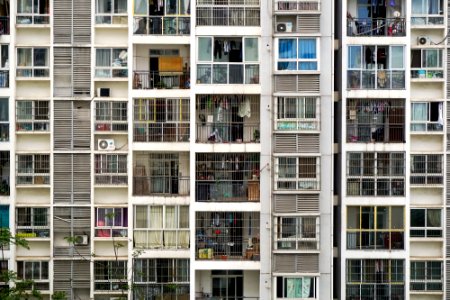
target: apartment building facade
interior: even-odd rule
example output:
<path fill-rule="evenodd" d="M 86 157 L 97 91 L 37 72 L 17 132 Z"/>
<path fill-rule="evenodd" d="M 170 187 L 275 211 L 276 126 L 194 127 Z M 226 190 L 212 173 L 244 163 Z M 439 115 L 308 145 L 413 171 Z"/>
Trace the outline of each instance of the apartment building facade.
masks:
<path fill-rule="evenodd" d="M 137 0 L 0 0 L 0 161 L 2 178 L 0 188 L 0 225 L 29 243 L 30 250 L 13 244 L 2 252 L 1 269 L 16 271 L 19 280 L 31 280 L 46 300 L 61 291 L 69 299 L 274 299 L 295 298 L 332 299 L 332 228 L 333 92 L 333 1 L 278 1 L 242 0 L 237 1 Z"/>

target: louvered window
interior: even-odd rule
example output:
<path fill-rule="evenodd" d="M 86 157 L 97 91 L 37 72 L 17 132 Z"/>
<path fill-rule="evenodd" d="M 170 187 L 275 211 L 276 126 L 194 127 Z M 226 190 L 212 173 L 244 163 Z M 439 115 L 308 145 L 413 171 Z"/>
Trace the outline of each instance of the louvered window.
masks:
<path fill-rule="evenodd" d="M 17 77 L 50 77 L 49 60 L 49 48 L 41 48 L 36 47 L 32 48 L 17 48 Z"/>
<path fill-rule="evenodd" d="M 66 101 L 54 100 L 54 149 L 59 150 L 90 149 L 91 126 L 90 105 L 90 101 Z"/>
<path fill-rule="evenodd" d="M 279 216 L 274 219 L 274 249 L 279 250 L 297 250 L 301 251 L 310 250 L 319 250 L 319 218 L 314 216 Z"/>
<path fill-rule="evenodd" d="M 53 275 L 54 291 L 61 291 L 65 292 L 67 299 L 85 299 L 86 294 L 89 294 L 90 290 L 91 279 L 90 272 L 90 261 L 80 260 L 70 261 L 72 260 L 54 260 L 53 267 Z M 85 257 L 89 256 L 90 252 L 89 251 Z"/>
<path fill-rule="evenodd" d="M 91 186 L 91 176 L 90 172 L 91 160 L 89 154 L 54 153 L 54 178 L 53 182 L 54 204 L 67 204 L 71 203 L 84 204 L 90 204 Z"/>
<path fill-rule="evenodd" d="M 90 48 L 76 47 L 54 47 L 54 91 L 54 96 L 67 97 L 86 95 L 90 95 L 91 82 L 90 57 L 91 57 Z"/>
<path fill-rule="evenodd" d="M 50 10 L 49 6 L 50 0 L 17 0 L 17 24 L 49 24 L 50 16 L 49 14 Z"/>
<path fill-rule="evenodd" d="M 318 190 L 320 187 L 320 158 L 318 157 L 308 156 L 294 157 L 277 157 L 275 161 L 275 190 Z"/>
<path fill-rule="evenodd" d="M 91 0 L 60 0 L 56 1 L 53 1 L 53 27 L 54 43 L 57 44 L 88 45 L 91 43 Z"/>

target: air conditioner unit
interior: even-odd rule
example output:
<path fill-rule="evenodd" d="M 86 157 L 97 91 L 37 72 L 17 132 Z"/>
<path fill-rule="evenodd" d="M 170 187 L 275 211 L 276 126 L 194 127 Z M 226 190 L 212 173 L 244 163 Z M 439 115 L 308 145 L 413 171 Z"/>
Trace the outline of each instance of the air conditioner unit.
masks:
<path fill-rule="evenodd" d="M 417 44 L 420 45 L 428 45 L 430 42 L 429 38 L 426 36 L 418 36 L 417 39 Z"/>
<path fill-rule="evenodd" d="M 74 236 L 74 245 L 88 245 L 88 236 L 86 235 L 78 235 Z"/>
<path fill-rule="evenodd" d="M 284 22 L 282 23 L 277 23 L 277 32 L 292 32 L 292 22 Z"/>
<path fill-rule="evenodd" d="M 97 97 L 110 97 L 110 88 L 98 88 L 97 91 Z"/>
<path fill-rule="evenodd" d="M 115 143 L 113 139 L 99 139 L 98 142 L 98 150 L 107 151 L 111 151 L 115 150 Z"/>

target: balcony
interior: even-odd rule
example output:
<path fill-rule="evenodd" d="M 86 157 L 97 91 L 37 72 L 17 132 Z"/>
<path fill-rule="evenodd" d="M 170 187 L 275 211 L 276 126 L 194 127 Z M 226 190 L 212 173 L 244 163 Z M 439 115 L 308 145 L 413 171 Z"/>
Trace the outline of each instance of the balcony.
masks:
<path fill-rule="evenodd" d="M 362 37 L 373 36 L 379 37 L 384 36 L 406 36 L 406 18 L 373 18 L 369 19 L 365 18 L 347 18 L 347 35 L 350 36 Z"/>
<path fill-rule="evenodd" d="M 135 159 L 135 164 L 133 174 L 133 196 L 162 196 L 169 197 L 186 196 L 190 194 L 189 164 L 189 158 L 188 153 L 149 153 L 137 152 Z"/>
<path fill-rule="evenodd" d="M 352 71 L 348 71 L 348 89 L 376 89 L 380 90 L 403 89 L 405 88 L 405 71 L 389 70 L 360 70 L 356 71 L 350 70 Z"/>
<path fill-rule="evenodd" d="M 196 105 L 198 113 L 196 119 L 197 128 L 196 133 L 197 133 L 196 142 L 201 143 L 247 143 L 251 142 L 256 143 L 260 143 L 260 119 L 259 115 L 260 109 L 260 101 L 259 96 L 253 95 L 240 96 L 232 95 L 198 95 Z"/>
<path fill-rule="evenodd" d="M 217 64 L 197 64 L 197 83 L 202 84 L 259 84 L 259 64 L 247 64 L 241 63 L 237 64 L 225 63 Z"/>
<path fill-rule="evenodd" d="M 405 107 L 404 100 L 398 99 L 389 99 L 389 101 L 382 99 L 349 99 L 347 103 L 347 115 L 346 119 L 347 127 L 347 143 L 367 143 L 371 142 L 394 143 L 403 143 L 405 139 Z"/>
<path fill-rule="evenodd" d="M 188 16 L 183 17 L 175 16 L 149 16 L 145 17 L 134 17 L 134 28 L 133 35 L 164 35 L 171 36 L 190 35 L 190 17 Z"/>
<path fill-rule="evenodd" d="M 196 260 L 249 260 L 260 261 L 259 217 L 259 213 L 253 212 L 196 212 Z"/>
<path fill-rule="evenodd" d="M 207 0 L 198 0 L 197 3 L 196 26 L 260 26 L 260 5 L 259 0 L 221 0 L 217 1 Z"/>
<path fill-rule="evenodd" d="M 168 71 L 170 72 L 162 71 L 133 71 L 133 89 L 139 89 L 137 90 L 148 89 L 190 89 L 190 73 L 183 71 Z"/>
<path fill-rule="evenodd" d="M 295 13 L 302 12 L 319 12 L 320 10 L 320 0 L 299 0 L 295 1 L 287 0 L 276 0 L 275 3 L 275 11 L 280 12 L 291 12 Z"/>
<path fill-rule="evenodd" d="M 196 202 L 243 202 L 251 201 L 260 202 L 259 161 L 259 155 L 251 153 L 232 153 L 222 154 L 198 153 L 196 160 Z"/>

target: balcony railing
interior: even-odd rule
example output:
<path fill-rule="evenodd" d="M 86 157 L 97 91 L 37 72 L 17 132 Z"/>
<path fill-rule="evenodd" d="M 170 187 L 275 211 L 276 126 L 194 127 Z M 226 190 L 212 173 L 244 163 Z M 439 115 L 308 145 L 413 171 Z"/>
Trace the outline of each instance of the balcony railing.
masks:
<path fill-rule="evenodd" d="M 151 16 L 149 17 L 134 17 L 134 35 L 190 35 L 190 16 L 183 17 L 169 16 Z"/>
<path fill-rule="evenodd" d="M 359 70 L 351 70 L 346 74 L 348 74 L 347 81 L 347 87 L 350 89 L 405 89 L 405 71 L 401 70 Z"/>
<path fill-rule="evenodd" d="M 260 26 L 260 10 L 258 0 L 256 7 L 252 7 L 235 5 L 214 5 L 211 7 L 206 7 L 202 5 L 197 6 L 197 11 L 196 22 L 197 26 Z"/>
<path fill-rule="evenodd" d="M 411 69 L 411 78 L 416 79 L 443 79 L 444 77 L 444 70 L 442 69 Z"/>
<path fill-rule="evenodd" d="M 190 189 L 190 181 L 189 177 L 179 177 L 175 176 L 171 177 L 165 176 L 133 176 L 133 195 L 138 196 L 158 195 L 173 196 L 184 196 L 189 195 Z"/>
<path fill-rule="evenodd" d="M 260 124 L 258 123 L 230 122 L 225 123 L 217 122 L 213 122 L 211 123 L 203 123 L 197 125 L 197 142 L 204 143 L 230 143 L 228 142 L 236 143 L 240 143 L 242 142 L 246 143 L 250 142 L 259 143 L 260 141 L 260 136 L 259 132 Z"/>
<path fill-rule="evenodd" d="M 247 64 L 239 63 L 241 64 L 231 63 L 217 63 L 213 64 L 197 64 L 197 83 L 200 84 L 259 84 L 259 64 Z"/>
<path fill-rule="evenodd" d="M 280 12 L 299 11 L 312 12 L 316 11 L 320 11 L 320 0 L 299 0 L 295 1 L 289 0 L 279 0 L 275 2 L 275 10 Z"/>
<path fill-rule="evenodd" d="M 10 17 L 8 16 L 0 16 L 0 35 L 9 35 L 10 33 Z"/>
<path fill-rule="evenodd" d="M 133 88 L 136 89 L 190 89 L 190 74 L 187 72 L 169 72 L 147 71 L 135 71 L 133 75 Z"/>
<path fill-rule="evenodd" d="M 168 123 L 170 122 L 162 123 L 134 122 L 134 131 L 133 138 L 134 142 L 188 142 L 190 134 L 189 123 Z"/>
<path fill-rule="evenodd" d="M 371 19 L 363 18 L 347 18 L 347 35 L 350 36 L 406 36 L 406 23 L 405 18 L 375 18 Z"/>
<path fill-rule="evenodd" d="M 347 249 L 358 249 L 363 250 L 386 249 L 399 250 L 404 249 L 404 232 L 400 231 L 391 232 L 387 231 L 380 232 L 368 231 L 363 231 L 359 232 L 347 232 Z"/>
<path fill-rule="evenodd" d="M 260 202 L 260 183 L 258 179 L 252 180 L 246 180 L 242 181 L 205 179 L 205 180 L 196 180 L 196 202 L 246 202 L 248 201 L 255 202 Z"/>

